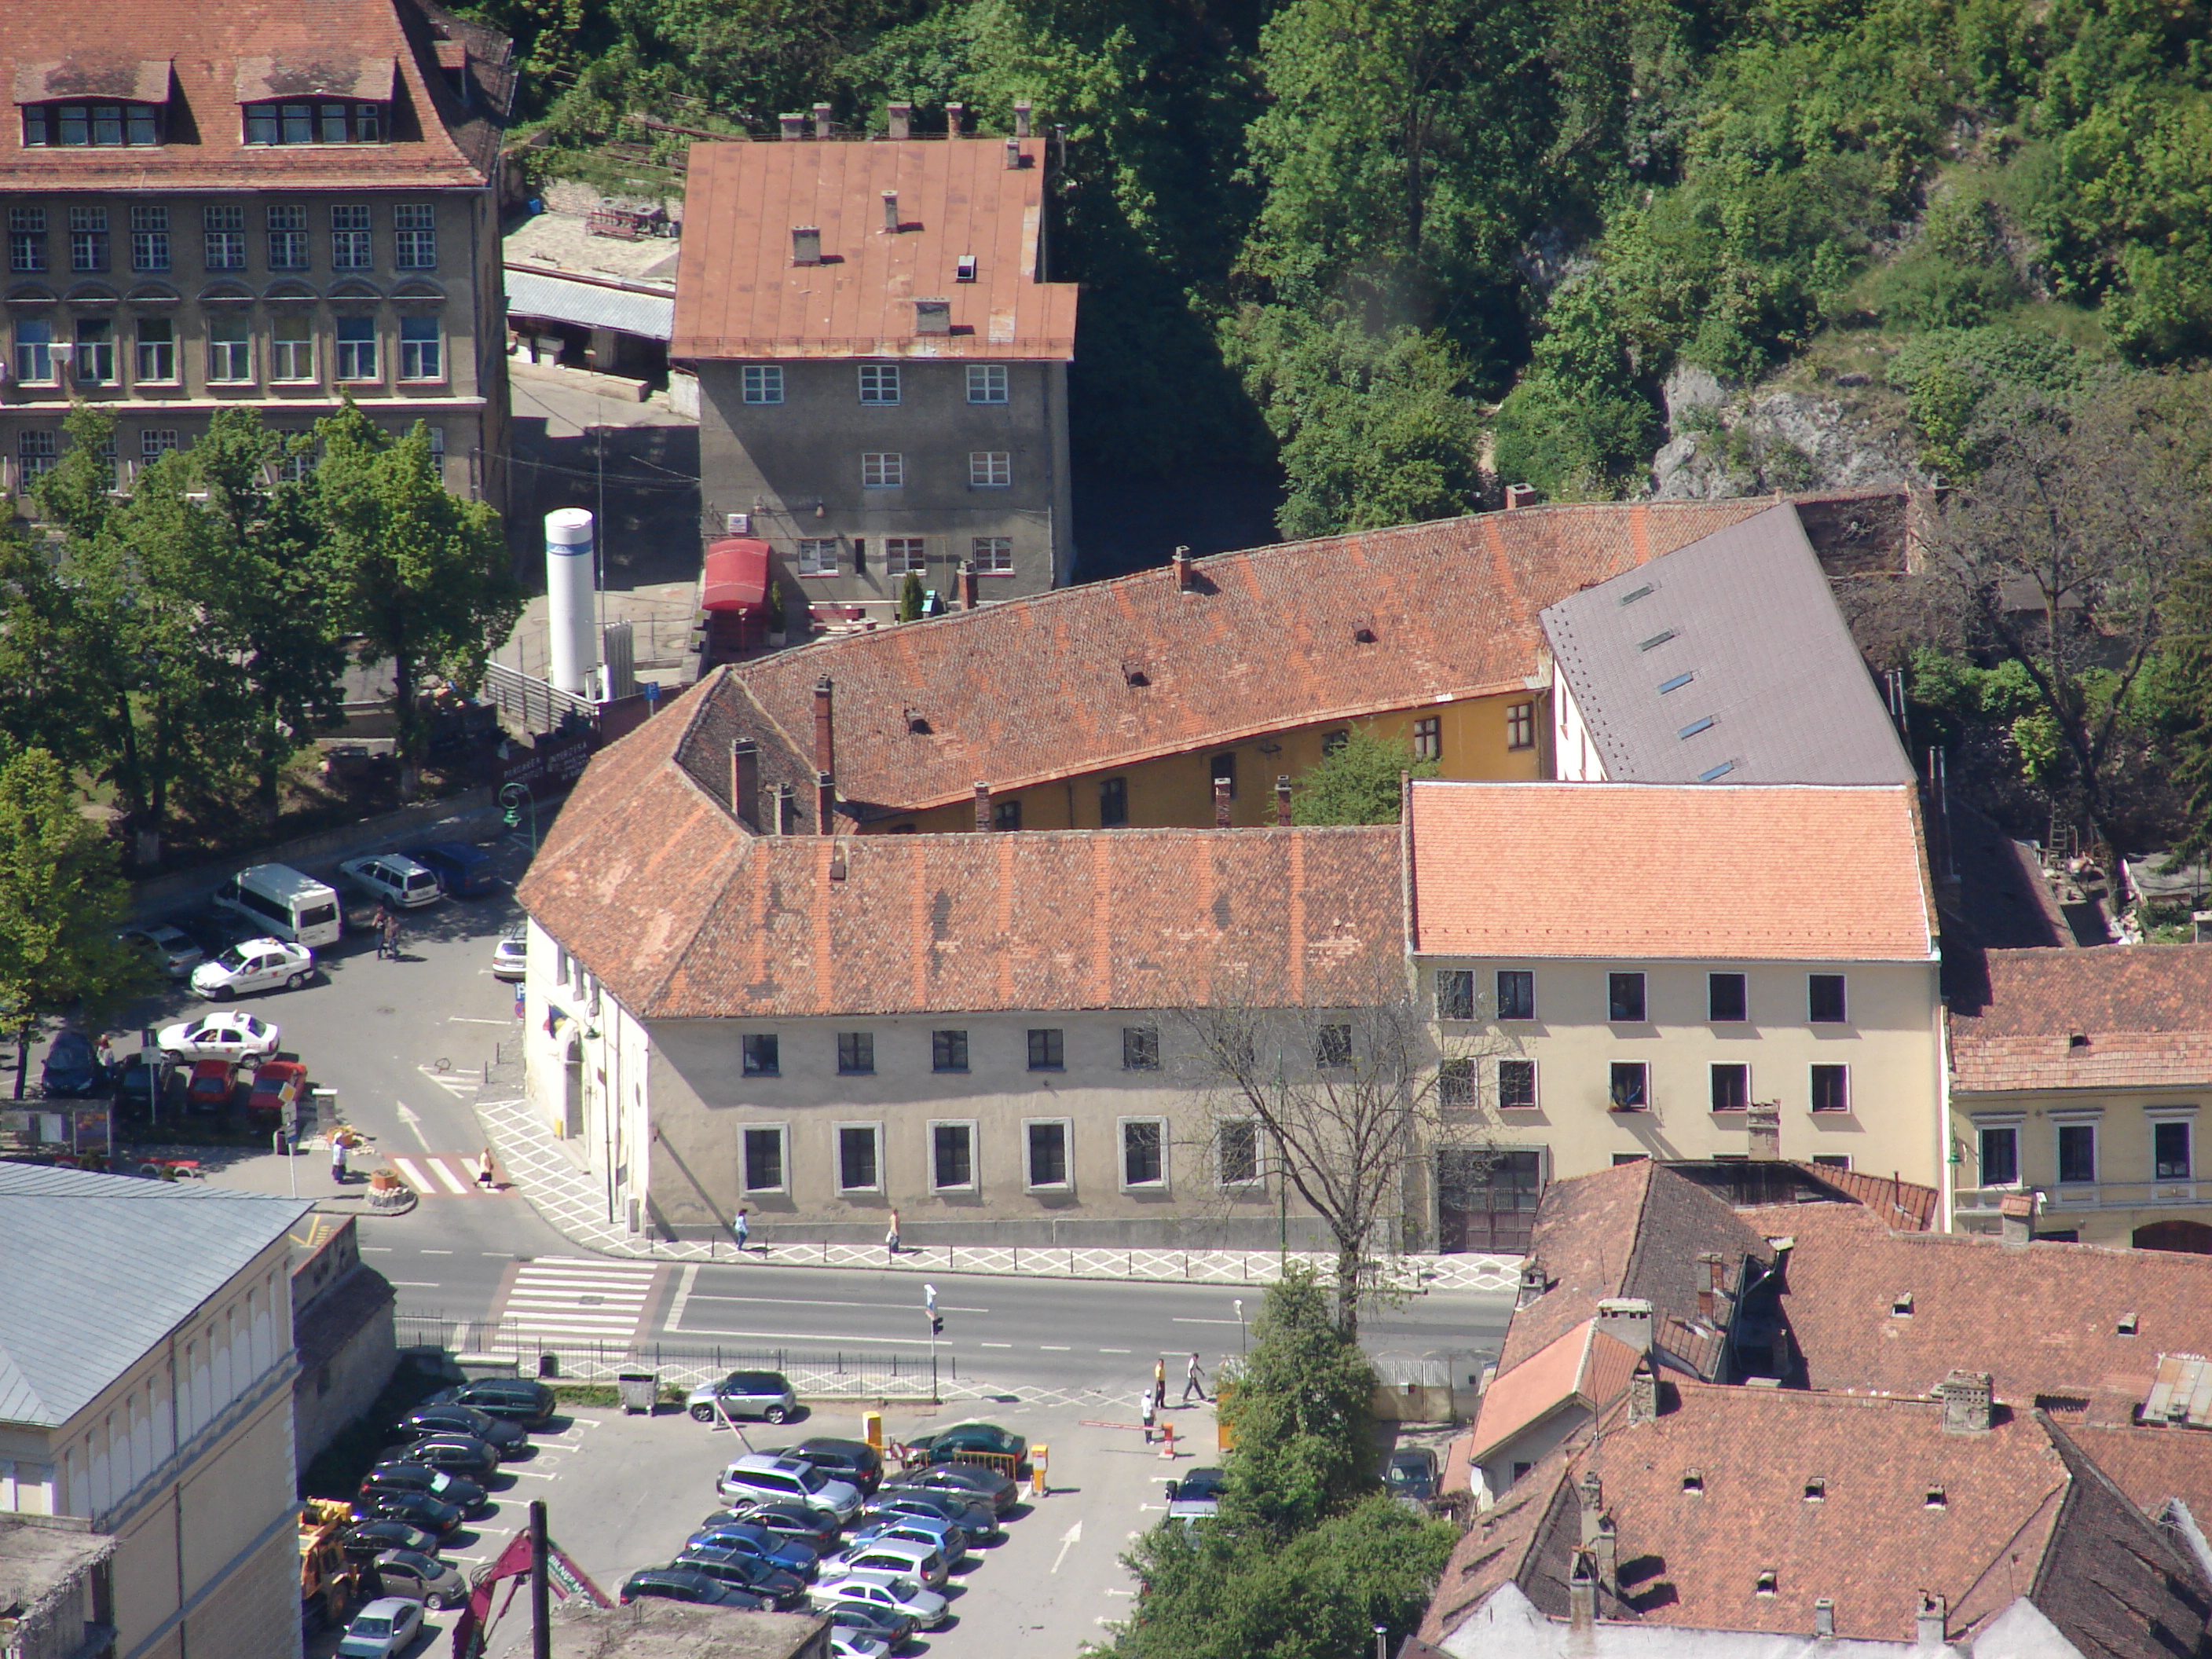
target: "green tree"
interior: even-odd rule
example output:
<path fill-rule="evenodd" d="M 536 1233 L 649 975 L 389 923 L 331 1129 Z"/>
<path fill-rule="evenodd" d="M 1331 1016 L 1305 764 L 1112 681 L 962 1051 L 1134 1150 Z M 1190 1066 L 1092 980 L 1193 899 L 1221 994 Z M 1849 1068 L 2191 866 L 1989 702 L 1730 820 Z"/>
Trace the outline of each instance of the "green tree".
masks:
<path fill-rule="evenodd" d="M 910 623 L 921 620 L 924 614 L 926 594 L 920 574 L 909 569 L 906 575 L 899 591 L 897 617 L 900 623 Z"/>
<path fill-rule="evenodd" d="M 1437 776 L 1439 765 L 1433 760 L 1416 758 L 1404 744 L 1384 739 L 1364 726 L 1352 726 L 1343 744 L 1307 770 L 1298 781 L 1292 799 L 1292 822 L 1298 824 L 1381 824 L 1398 822 L 1401 811 L 1401 775 L 1422 778 Z"/>
<path fill-rule="evenodd" d="M 496 514 L 486 504 L 462 499 L 446 489 L 431 462 L 427 428 L 421 422 L 396 440 L 381 432 L 349 400 L 344 409 L 316 425 L 324 458 L 313 475 L 313 508 L 326 525 L 345 617 L 362 637 L 359 659 L 366 665 L 387 660 L 393 664 L 395 724 L 403 799 L 413 799 L 426 734 L 417 700 L 425 674 L 437 674 L 470 694 L 479 687 L 491 652 L 511 634 L 523 601 L 510 573 Z"/>
<path fill-rule="evenodd" d="M 0 763 L 0 1007 L 17 1042 L 15 1098 L 23 1097 L 28 1048 L 48 1020 L 80 1008 L 97 1015 L 149 988 L 151 975 L 144 959 L 114 937 L 129 915 L 130 891 L 119 871 L 116 848 L 85 818 L 62 763 L 43 750 L 26 748 Z"/>
<path fill-rule="evenodd" d="M 1281 1537 L 1308 1529 L 1375 1490 L 1372 1402 L 1376 1375 L 1354 1338 L 1339 1327 L 1328 1290 L 1311 1269 L 1299 1265 L 1268 1290 L 1251 1331 L 1251 1346 L 1218 1410 L 1239 1450 L 1229 1471 L 1224 1512 L 1233 1522 L 1258 1524 Z"/>

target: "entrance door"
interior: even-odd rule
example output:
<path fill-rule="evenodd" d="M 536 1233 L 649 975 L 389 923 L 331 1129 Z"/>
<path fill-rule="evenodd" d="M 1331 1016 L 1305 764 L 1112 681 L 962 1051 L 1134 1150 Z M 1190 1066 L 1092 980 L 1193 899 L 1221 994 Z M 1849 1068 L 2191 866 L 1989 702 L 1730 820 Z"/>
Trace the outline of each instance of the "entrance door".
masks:
<path fill-rule="evenodd" d="M 1534 1217 L 1541 1194 L 1540 1154 L 1534 1152 L 1492 1152 L 1477 1149 L 1444 1150 L 1438 1153 L 1439 1207 L 1438 1248 L 1442 1252 L 1522 1255 L 1530 1247 Z"/>

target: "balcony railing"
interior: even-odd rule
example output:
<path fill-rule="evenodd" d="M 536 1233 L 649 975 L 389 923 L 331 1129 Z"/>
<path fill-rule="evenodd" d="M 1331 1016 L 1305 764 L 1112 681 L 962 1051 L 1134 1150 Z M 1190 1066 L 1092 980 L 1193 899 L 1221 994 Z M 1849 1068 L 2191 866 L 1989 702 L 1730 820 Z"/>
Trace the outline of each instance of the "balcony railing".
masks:
<path fill-rule="evenodd" d="M 2166 1179 L 2151 1181 L 2046 1184 L 2035 1188 L 2043 1197 L 2039 1212 L 2046 1218 L 2062 1213 L 2109 1209 L 2212 1206 L 2212 1181 Z M 1996 1217 L 2002 1199 L 2024 1189 L 2015 1187 L 1958 1188 L 1954 1194 L 1954 1212 L 1960 1218 Z"/>

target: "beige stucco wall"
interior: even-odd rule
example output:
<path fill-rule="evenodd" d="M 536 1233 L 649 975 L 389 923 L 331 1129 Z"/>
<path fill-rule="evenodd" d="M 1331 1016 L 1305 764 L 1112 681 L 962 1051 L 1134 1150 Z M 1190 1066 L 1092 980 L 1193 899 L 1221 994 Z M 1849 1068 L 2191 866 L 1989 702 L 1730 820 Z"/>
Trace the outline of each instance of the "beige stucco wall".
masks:
<path fill-rule="evenodd" d="M 2211 1088 L 1956 1092 L 1952 1096 L 1953 1178 L 1958 1189 L 1957 1224 L 1961 1231 L 1992 1231 L 1999 1225 L 1996 1206 L 2005 1188 L 1984 1187 L 1979 1166 L 1981 1127 L 2008 1126 L 2016 1129 L 2019 1178 L 2010 1189 L 2033 1188 L 2044 1196 L 2034 1229 L 2039 1234 L 2073 1231 L 2082 1243 L 2127 1246 L 2136 1229 L 2168 1220 L 2212 1225 L 2212 1179 L 2209 1179 L 2199 1112 Z M 2061 1124 L 2094 1126 L 2096 1143 L 2096 1183 L 2059 1185 L 2057 1141 Z M 2186 1123 L 2191 1128 L 2191 1179 L 2155 1178 L 2153 1125 L 2160 1121 Z"/>

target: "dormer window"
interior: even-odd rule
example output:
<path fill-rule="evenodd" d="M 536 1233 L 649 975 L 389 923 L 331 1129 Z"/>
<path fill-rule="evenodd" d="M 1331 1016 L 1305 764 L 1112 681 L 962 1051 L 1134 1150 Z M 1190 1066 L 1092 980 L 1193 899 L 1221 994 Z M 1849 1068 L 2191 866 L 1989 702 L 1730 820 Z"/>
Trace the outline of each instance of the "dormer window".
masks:
<path fill-rule="evenodd" d="M 243 106 L 246 144 L 252 145 L 362 144 L 383 143 L 386 123 L 383 104 L 362 101 L 301 100 L 251 103 Z"/>
<path fill-rule="evenodd" d="M 23 143 L 26 148 L 157 147 L 162 143 L 163 106 L 151 104 L 113 102 L 29 104 L 22 106 Z"/>

